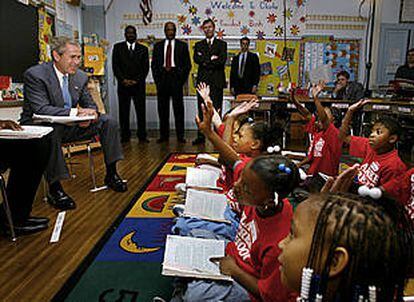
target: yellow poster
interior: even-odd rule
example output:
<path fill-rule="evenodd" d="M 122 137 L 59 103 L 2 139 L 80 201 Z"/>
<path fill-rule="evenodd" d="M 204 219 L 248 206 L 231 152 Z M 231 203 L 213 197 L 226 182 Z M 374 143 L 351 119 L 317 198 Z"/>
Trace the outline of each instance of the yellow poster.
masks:
<path fill-rule="evenodd" d="M 85 45 L 84 48 L 84 63 L 85 71 L 89 74 L 87 75 L 102 76 L 104 75 L 105 56 L 103 47 Z"/>
<path fill-rule="evenodd" d="M 38 35 L 39 45 L 39 62 L 47 62 L 51 61 L 50 40 L 53 36 L 52 30 L 53 22 L 53 17 L 47 13 L 45 9 L 42 7 L 38 9 L 39 20 L 38 21 L 39 31 Z"/>

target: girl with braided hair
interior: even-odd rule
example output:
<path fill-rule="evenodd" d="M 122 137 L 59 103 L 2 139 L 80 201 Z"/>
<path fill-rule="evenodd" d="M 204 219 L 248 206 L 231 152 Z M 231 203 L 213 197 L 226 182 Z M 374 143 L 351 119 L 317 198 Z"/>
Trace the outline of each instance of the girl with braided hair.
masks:
<path fill-rule="evenodd" d="M 285 199 L 298 184 L 299 180 L 298 170 L 295 164 L 286 157 L 279 155 L 258 156 L 250 161 L 243 170 L 239 179 L 235 184 L 234 193 L 242 209 L 242 213 L 235 240 L 227 244 L 225 257 L 209 259 L 218 264 L 222 273 L 231 276 L 234 282 L 222 282 L 203 280 L 190 282 L 182 299 L 184 301 L 252 301 L 281 302 L 294 301 L 296 297 L 295 293 L 290 292 L 281 284 L 278 257 L 280 251 L 278 244 L 289 232 L 290 223 L 293 214 L 291 204 Z"/>
<path fill-rule="evenodd" d="M 312 196 L 298 206 L 294 214 L 290 235 L 278 244 L 282 251 L 279 260 L 281 264 L 281 278 L 283 284 L 300 293 L 299 301 L 327 301 L 350 302 L 367 301 L 371 302 L 380 301 L 402 301 L 403 290 L 408 274 L 412 273 L 414 256 L 414 245 L 413 226 L 406 212 L 401 204 L 384 198 L 375 201 L 351 194 L 325 193 Z"/>

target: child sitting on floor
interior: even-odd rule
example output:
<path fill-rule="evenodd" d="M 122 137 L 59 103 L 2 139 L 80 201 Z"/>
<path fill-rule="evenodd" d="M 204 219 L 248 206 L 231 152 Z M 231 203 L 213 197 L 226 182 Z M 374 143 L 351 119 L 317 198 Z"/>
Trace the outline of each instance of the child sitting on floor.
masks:
<path fill-rule="evenodd" d="M 348 135 L 350 123 L 354 112 L 355 112 L 369 101 L 362 100 L 350 106 L 343 120 L 340 131 L 339 138 L 349 144 L 349 155 L 363 158 L 358 177 L 358 181 L 359 185 L 365 185 L 370 188 L 374 187 L 378 187 L 390 180 L 406 171 L 406 167 L 398 155 L 398 151 L 394 148 L 397 142 L 401 131 L 397 120 L 387 115 L 381 115 L 375 122 L 372 128 L 369 138 L 353 136 Z"/>
<path fill-rule="evenodd" d="M 237 201 L 241 204 L 242 214 L 235 241 L 227 244 L 226 257 L 211 259 L 220 265 L 221 272 L 232 277 L 235 282 L 222 282 L 203 280 L 190 282 L 183 297 L 183 301 L 260 301 L 279 302 L 294 301 L 295 297 L 288 292 L 281 284 L 280 279 L 278 256 L 280 251 L 277 244 L 289 231 L 292 208 L 285 198 L 298 185 L 298 169 L 288 158 L 278 155 L 258 156 L 250 161 L 243 170 L 239 179 L 235 184 L 234 190 Z"/>
<path fill-rule="evenodd" d="M 329 176 L 334 176 L 338 175 L 339 163 L 342 152 L 342 141 L 338 140 L 339 132 L 335 124 L 339 116 L 337 108 L 323 107 L 318 97 L 319 93 L 326 87 L 322 81 L 318 85 L 314 86 L 311 90 L 314 101 L 317 111 L 317 117 L 313 115 L 302 105 L 298 102 L 293 91 L 291 95 L 292 100 L 301 115 L 309 121 L 306 130 L 310 135 L 311 139 L 307 157 L 297 165 L 302 168 L 305 164 L 310 164 L 306 174 L 313 176 L 320 172 Z"/>
<path fill-rule="evenodd" d="M 412 272 L 414 257 L 414 247 L 413 226 L 401 205 L 391 200 L 368 200 L 352 194 L 345 195 L 329 193 L 314 195 L 299 205 L 294 214 L 290 234 L 279 245 L 282 251 L 279 260 L 281 264 L 281 277 L 283 284 L 301 294 L 298 301 L 354 302 L 363 301 L 373 302 L 378 301 L 402 301 L 403 291 L 408 275 Z"/>

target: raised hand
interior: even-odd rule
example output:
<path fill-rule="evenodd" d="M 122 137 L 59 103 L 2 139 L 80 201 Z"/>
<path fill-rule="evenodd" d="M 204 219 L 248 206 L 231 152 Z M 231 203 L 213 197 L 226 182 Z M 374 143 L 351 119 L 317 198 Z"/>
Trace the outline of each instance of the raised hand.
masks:
<path fill-rule="evenodd" d="M 202 82 L 197 85 L 197 91 L 203 99 L 204 100 L 205 100 L 210 97 L 210 87 L 206 83 Z"/>
<path fill-rule="evenodd" d="M 364 106 L 366 104 L 370 102 L 370 100 L 368 99 L 360 99 L 359 101 L 351 105 L 348 109 L 349 111 L 354 112 L 358 110 Z"/>
<path fill-rule="evenodd" d="M 246 101 L 240 104 L 231 111 L 228 115 L 230 117 L 235 117 L 239 116 L 248 112 L 253 108 L 257 107 L 258 105 L 258 99 L 254 98 L 248 102 Z"/>
<path fill-rule="evenodd" d="M 203 118 L 202 122 L 198 116 L 196 116 L 195 120 L 198 127 L 201 132 L 207 135 L 208 133 L 212 131 L 211 125 L 212 121 L 212 117 L 214 113 L 214 109 L 212 103 L 210 102 L 206 104 L 207 105 L 201 104 L 201 106 L 203 114 Z"/>
<path fill-rule="evenodd" d="M 313 85 L 312 89 L 311 90 L 311 91 L 313 98 L 317 98 L 320 93 L 320 92 L 324 90 L 326 85 L 325 81 L 322 81 L 321 79 L 317 85 Z"/>
<path fill-rule="evenodd" d="M 321 190 L 322 193 L 332 192 L 333 193 L 343 192 L 348 192 L 353 182 L 354 177 L 356 176 L 359 170 L 360 164 L 356 164 L 351 167 L 350 167 L 343 172 L 335 179 L 331 177 L 329 178 Z"/>

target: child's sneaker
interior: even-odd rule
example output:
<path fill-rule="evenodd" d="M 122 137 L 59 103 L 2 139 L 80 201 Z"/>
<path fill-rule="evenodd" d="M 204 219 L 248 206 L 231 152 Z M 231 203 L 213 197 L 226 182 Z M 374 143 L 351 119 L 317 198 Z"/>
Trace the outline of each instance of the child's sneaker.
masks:
<path fill-rule="evenodd" d="M 179 204 L 177 204 L 173 206 L 172 211 L 175 216 L 179 217 L 183 216 L 185 209 L 185 205 Z"/>

